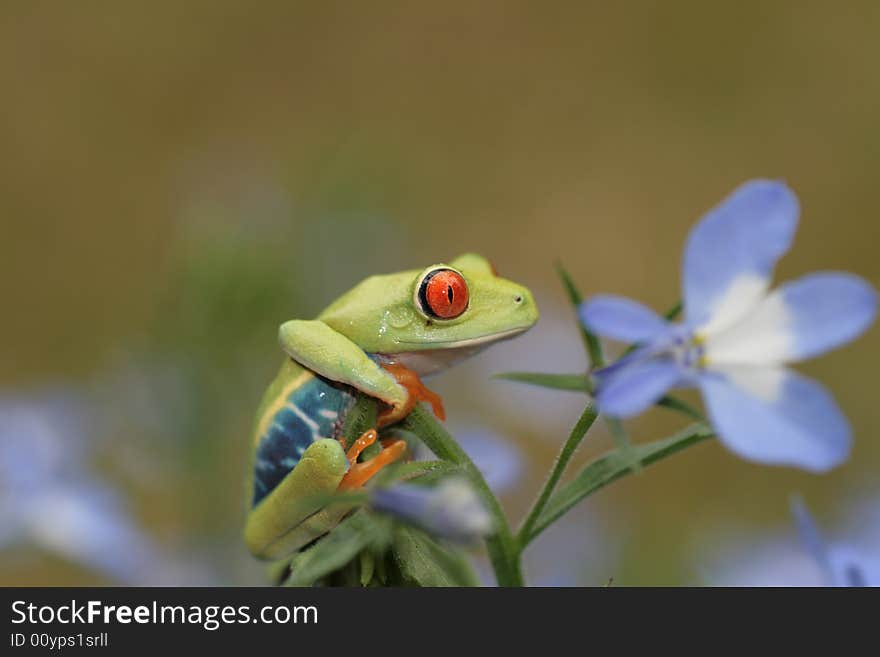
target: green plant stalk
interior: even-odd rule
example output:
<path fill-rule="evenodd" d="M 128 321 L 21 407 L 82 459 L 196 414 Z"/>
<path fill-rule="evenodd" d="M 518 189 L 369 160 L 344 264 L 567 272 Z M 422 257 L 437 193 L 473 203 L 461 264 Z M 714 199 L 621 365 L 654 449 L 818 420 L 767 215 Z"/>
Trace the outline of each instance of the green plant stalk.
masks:
<path fill-rule="evenodd" d="M 525 586 L 521 568 L 517 543 L 513 536 L 506 516 L 498 500 L 489 487 L 480 471 L 454 439 L 423 407 L 417 406 L 402 423 L 402 428 L 417 435 L 424 443 L 439 458 L 450 461 L 459 466 L 472 483 L 493 520 L 494 533 L 486 538 L 488 552 L 499 586 Z"/>
<path fill-rule="evenodd" d="M 550 474 L 516 536 L 517 548 L 520 554 L 525 546 L 523 539 L 531 534 L 534 525 L 549 500 L 575 451 L 598 416 L 598 412 L 593 404 L 589 401 L 559 453 Z"/>
<path fill-rule="evenodd" d="M 354 405 L 346 416 L 342 429 L 342 435 L 345 439 L 348 446 L 352 445 L 355 440 L 365 431 L 376 426 L 377 415 L 378 411 L 378 403 L 376 399 L 364 394 L 359 394 Z M 380 447 L 378 451 L 382 451 Z M 369 457 L 369 454 L 364 455 Z"/>
<path fill-rule="evenodd" d="M 658 406 L 680 413 L 690 418 L 699 422 L 705 422 L 706 418 L 697 408 L 673 396 L 666 395 L 657 402 Z"/>
<path fill-rule="evenodd" d="M 628 434 L 620 418 L 611 416 L 604 416 L 605 423 L 608 428 L 617 449 L 619 450 L 629 458 L 632 464 L 632 472 L 638 474 L 641 470 L 641 466 L 633 451 L 633 447 Z"/>

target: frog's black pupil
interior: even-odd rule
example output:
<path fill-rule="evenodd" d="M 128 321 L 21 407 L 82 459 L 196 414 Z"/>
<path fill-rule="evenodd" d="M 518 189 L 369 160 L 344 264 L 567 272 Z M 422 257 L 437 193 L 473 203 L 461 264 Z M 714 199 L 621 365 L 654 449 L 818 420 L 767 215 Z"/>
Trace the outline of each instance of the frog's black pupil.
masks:
<path fill-rule="evenodd" d="M 453 289 L 451 285 L 447 285 L 447 296 L 450 304 L 452 304 L 453 300 Z"/>

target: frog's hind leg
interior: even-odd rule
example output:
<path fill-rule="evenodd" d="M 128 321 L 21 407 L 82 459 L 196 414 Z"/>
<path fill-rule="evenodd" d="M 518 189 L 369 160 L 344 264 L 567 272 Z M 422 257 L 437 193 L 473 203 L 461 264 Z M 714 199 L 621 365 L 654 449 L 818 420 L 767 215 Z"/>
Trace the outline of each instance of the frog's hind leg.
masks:
<path fill-rule="evenodd" d="M 322 497 L 333 494 L 343 479 L 349 465 L 344 451 L 337 440 L 325 438 L 316 441 L 309 446 L 298 463 L 271 492 L 254 507 L 248 517 L 245 530 L 245 539 L 252 553 L 261 558 L 276 559 L 291 553 L 326 532 L 350 509 L 344 507 L 322 508 Z"/>
<path fill-rule="evenodd" d="M 346 455 L 350 463 L 349 469 L 339 485 L 339 491 L 361 487 L 384 467 L 400 459 L 406 453 L 407 445 L 404 440 L 382 440 L 383 449 L 378 455 L 366 462 L 358 463 L 357 460 L 361 452 L 377 440 L 378 435 L 375 429 L 371 429 L 360 436 L 348 451 Z"/>

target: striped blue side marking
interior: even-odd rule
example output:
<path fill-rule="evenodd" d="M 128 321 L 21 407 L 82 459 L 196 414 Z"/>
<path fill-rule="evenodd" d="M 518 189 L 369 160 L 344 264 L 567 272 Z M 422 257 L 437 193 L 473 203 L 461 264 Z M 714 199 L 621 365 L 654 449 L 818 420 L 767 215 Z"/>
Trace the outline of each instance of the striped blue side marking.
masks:
<path fill-rule="evenodd" d="M 296 465 L 309 445 L 321 438 L 338 438 L 345 416 L 356 400 L 350 388 L 337 385 L 319 377 L 314 377 L 290 393 L 284 406 L 277 412 L 260 440 L 256 452 L 255 461 L 253 507 L 273 490 Z"/>

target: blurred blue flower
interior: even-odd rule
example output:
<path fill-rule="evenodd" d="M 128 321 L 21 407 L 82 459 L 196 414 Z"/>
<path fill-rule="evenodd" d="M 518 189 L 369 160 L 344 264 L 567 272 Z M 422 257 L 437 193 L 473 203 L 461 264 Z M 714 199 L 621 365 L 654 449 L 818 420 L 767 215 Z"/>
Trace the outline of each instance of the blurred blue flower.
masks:
<path fill-rule="evenodd" d="M 472 542 L 492 532 L 492 520 L 470 483 L 459 477 L 444 479 L 435 487 L 402 484 L 386 489 L 377 489 L 372 492 L 370 505 L 373 509 L 393 516 L 421 527 L 432 534 L 460 542 Z"/>
<path fill-rule="evenodd" d="M 876 317 L 877 293 L 861 278 L 844 272 L 813 273 L 768 292 L 775 263 L 789 249 L 797 226 L 799 207 L 794 193 L 782 183 L 756 179 L 741 186 L 719 205 L 708 212 L 692 230 L 685 249 L 683 268 L 684 323 L 673 324 L 639 303 L 615 296 L 597 296 L 584 303 L 580 310 L 583 324 L 602 336 L 640 344 L 634 352 L 597 373 L 597 403 L 605 413 L 626 418 L 647 409 L 672 387 L 695 386 L 701 390 L 710 417 L 722 443 L 740 456 L 760 463 L 796 466 L 811 471 L 825 471 L 841 463 L 849 454 L 851 438 L 849 424 L 830 394 L 821 385 L 784 366 L 822 353 L 852 340 L 869 327 Z"/>
<path fill-rule="evenodd" d="M 181 573 L 174 573 L 177 565 L 165 558 L 151 540 L 131 519 L 121 497 L 114 487 L 96 478 L 89 468 L 92 446 L 85 430 L 86 407 L 77 399 L 63 393 L 32 398 L 0 397 L 0 546 L 1 550 L 23 545 L 36 546 L 101 574 L 119 583 L 137 585 L 179 582 Z"/>
<path fill-rule="evenodd" d="M 824 540 L 818 527 L 801 499 L 795 499 L 792 503 L 792 510 L 802 543 L 821 570 L 826 584 L 832 586 L 880 586 L 880 554 L 868 555 L 848 544 L 829 544 Z"/>
<path fill-rule="evenodd" d="M 703 578 L 708 584 L 719 586 L 880 586 L 880 507 L 875 496 L 856 506 L 848 505 L 846 522 L 834 532 L 833 540 L 826 540 L 800 500 L 793 500 L 792 507 L 797 531 L 761 537 L 725 528 L 722 534 L 701 535 L 697 561 L 703 564 Z"/>
<path fill-rule="evenodd" d="M 459 444 L 480 471 L 490 488 L 497 494 L 506 490 L 520 478 L 523 468 L 522 459 L 518 449 L 508 441 L 485 429 L 472 427 L 461 429 L 454 429 L 453 434 Z M 420 441 L 416 446 L 415 456 L 416 460 L 425 460 L 438 458 Z"/>

